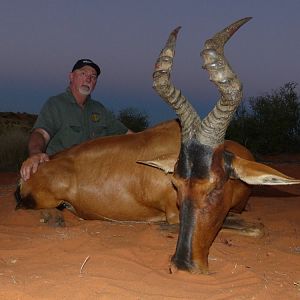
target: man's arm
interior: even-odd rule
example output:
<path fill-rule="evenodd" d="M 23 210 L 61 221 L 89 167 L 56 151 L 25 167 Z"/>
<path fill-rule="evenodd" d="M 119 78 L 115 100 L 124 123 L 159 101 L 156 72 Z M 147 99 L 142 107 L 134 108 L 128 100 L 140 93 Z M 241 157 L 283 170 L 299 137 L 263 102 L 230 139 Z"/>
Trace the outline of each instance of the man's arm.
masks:
<path fill-rule="evenodd" d="M 49 159 L 48 155 L 44 152 L 48 143 L 50 139 L 50 138 L 49 134 L 43 129 L 41 128 L 37 128 L 31 133 L 28 144 L 29 158 L 25 161 L 23 163 L 21 167 L 20 174 L 23 180 L 27 181 L 30 177 L 31 173 L 35 173 L 37 171 L 39 164 L 49 160 Z"/>

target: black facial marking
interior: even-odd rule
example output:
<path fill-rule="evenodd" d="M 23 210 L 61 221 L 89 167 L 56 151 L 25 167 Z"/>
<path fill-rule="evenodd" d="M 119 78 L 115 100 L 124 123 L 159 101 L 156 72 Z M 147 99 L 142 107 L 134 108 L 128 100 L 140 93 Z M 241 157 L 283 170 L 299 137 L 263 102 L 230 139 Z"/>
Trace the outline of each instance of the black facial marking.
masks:
<path fill-rule="evenodd" d="M 22 200 L 20 193 L 20 186 L 18 185 L 16 190 L 14 194 L 15 198 L 17 204 L 19 204 Z"/>
<path fill-rule="evenodd" d="M 172 261 L 180 270 L 188 270 L 193 267 L 192 258 L 192 243 L 193 229 L 195 225 L 194 212 L 194 208 L 192 200 L 184 200 L 180 208 L 180 230 L 177 243 L 175 255 L 172 257 Z"/>
<path fill-rule="evenodd" d="M 176 169 L 176 172 L 180 178 L 197 178 L 201 179 L 208 178 L 210 168 L 211 164 L 213 150 L 210 146 L 203 145 L 198 142 L 194 140 L 192 140 L 187 143 L 181 145 L 181 149 Z"/>
<path fill-rule="evenodd" d="M 17 204 L 15 208 L 16 210 L 19 209 L 34 209 L 36 206 L 36 202 L 34 198 L 30 195 L 26 196 L 27 197 L 22 198 L 20 194 L 20 186 L 18 186 L 16 191 L 15 192 L 15 197 Z"/>

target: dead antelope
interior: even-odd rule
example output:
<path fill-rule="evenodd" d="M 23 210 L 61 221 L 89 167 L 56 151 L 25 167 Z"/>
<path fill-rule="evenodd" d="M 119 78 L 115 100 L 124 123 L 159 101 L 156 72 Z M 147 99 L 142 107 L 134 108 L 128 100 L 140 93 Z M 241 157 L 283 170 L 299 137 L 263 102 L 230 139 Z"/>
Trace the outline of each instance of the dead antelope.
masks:
<path fill-rule="evenodd" d="M 29 208 L 34 209 L 53 208 L 64 205 L 82 218 L 115 221 L 167 222 L 172 224 L 180 222 L 180 228 L 176 251 L 172 259 L 172 269 L 177 268 L 192 272 L 203 273 L 208 272 L 208 255 L 211 244 L 230 210 L 242 211 L 249 197 L 251 184 L 295 184 L 300 182 L 262 164 L 254 162 L 251 154 L 246 148 L 232 141 L 224 141 L 224 136 L 228 125 L 242 97 L 242 85 L 225 59 L 223 52 L 223 45 L 239 27 L 250 19 L 246 18 L 231 25 L 206 42 L 202 54 L 204 61 L 204 67 L 210 75 L 210 79 L 216 84 L 221 94 L 221 98 L 211 113 L 201 121 L 198 115 L 182 94 L 170 83 L 170 75 L 174 53 L 176 38 L 179 28 L 172 32 L 156 64 L 154 75 L 154 88 L 175 110 L 180 120 L 180 125 L 176 120 L 168 121 L 136 134 L 100 138 L 83 143 L 52 156 L 49 162 L 43 163 L 27 182 L 21 180 L 16 195 L 18 208 Z"/>

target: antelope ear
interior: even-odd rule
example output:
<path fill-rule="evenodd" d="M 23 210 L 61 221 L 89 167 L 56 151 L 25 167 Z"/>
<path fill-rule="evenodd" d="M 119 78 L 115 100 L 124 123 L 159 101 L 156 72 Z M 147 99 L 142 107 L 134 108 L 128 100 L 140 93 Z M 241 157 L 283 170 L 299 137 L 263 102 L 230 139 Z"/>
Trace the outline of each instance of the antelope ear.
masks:
<path fill-rule="evenodd" d="M 138 160 L 137 163 L 138 163 L 154 167 L 159 169 L 163 171 L 167 174 L 168 173 L 173 173 L 174 171 L 174 167 L 176 163 L 178 156 L 179 155 L 173 154 L 167 154 L 169 155 L 165 155 L 154 158 L 150 160 Z"/>
<path fill-rule="evenodd" d="M 235 155 L 233 159 L 231 165 L 234 172 L 235 178 L 237 177 L 241 180 L 249 184 L 254 185 L 281 185 L 300 184 L 300 180 L 295 179 L 284 174 L 264 164 L 253 161 L 246 160 L 241 158 Z"/>

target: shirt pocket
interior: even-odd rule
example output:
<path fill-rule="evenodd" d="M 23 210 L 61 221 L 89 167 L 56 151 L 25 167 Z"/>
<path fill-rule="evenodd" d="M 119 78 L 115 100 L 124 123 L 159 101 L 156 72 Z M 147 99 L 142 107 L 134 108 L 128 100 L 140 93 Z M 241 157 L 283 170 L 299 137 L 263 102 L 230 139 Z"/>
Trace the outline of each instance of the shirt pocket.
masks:
<path fill-rule="evenodd" d="M 81 126 L 73 125 L 71 125 L 69 126 L 72 132 L 79 133 L 81 132 Z"/>
<path fill-rule="evenodd" d="M 69 125 L 65 127 L 61 134 L 60 139 L 61 143 L 61 145 L 62 143 L 64 148 L 68 148 L 74 145 L 79 144 L 83 142 L 83 132 L 81 126 L 77 125 Z"/>
<path fill-rule="evenodd" d="M 91 125 L 91 137 L 93 138 L 97 137 L 106 136 L 108 135 L 108 125 L 106 123 L 102 122 L 93 122 Z"/>

